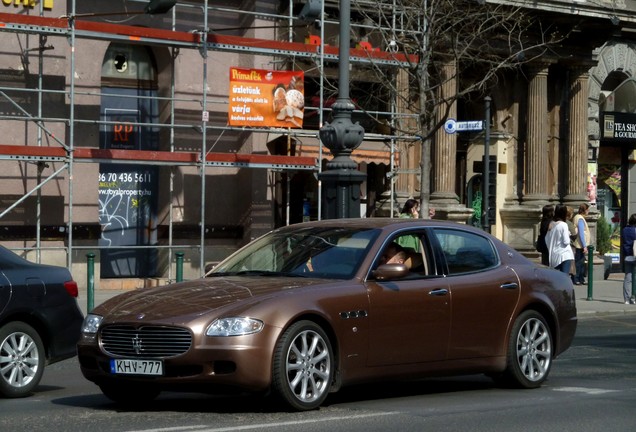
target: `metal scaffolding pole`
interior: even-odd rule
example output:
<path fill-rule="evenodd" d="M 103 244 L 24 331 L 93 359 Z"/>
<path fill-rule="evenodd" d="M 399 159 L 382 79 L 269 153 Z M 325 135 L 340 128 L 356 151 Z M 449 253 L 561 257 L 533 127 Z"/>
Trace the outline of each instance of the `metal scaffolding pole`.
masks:
<path fill-rule="evenodd" d="M 170 117 L 169 144 L 170 152 L 175 152 L 175 97 L 176 93 L 175 72 L 175 60 L 177 56 L 178 48 L 171 47 L 170 51 L 171 55 L 170 74 Z M 175 167 L 170 167 L 169 180 L 169 202 L 168 209 L 169 213 L 168 218 L 168 263 L 168 280 L 173 281 L 172 257 L 173 255 L 173 232 L 174 192 Z M 176 8 L 172 8 L 172 30 L 175 31 L 176 17 Z"/>
<path fill-rule="evenodd" d="M 37 96 L 37 117 L 41 119 L 43 114 L 42 109 L 43 70 L 43 48 L 42 44 L 43 36 L 38 34 L 38 82 L 37 86 L 38 90 Z M 36 262 L 41 263 L 41 214 L 42 198 L 41 191 L 38 188 L 36 202 Z M 43 167 L 43 163 L 37 163 L 37 183 L 40 184 L 42 175 Z M 37 146 L 41 147 L 43 138 L 42 129 L 38 127 L 37 132 Z M 42 13 L 42 4 L 40 4 L 40 13 Z"/>
<path fill-rule="evenodd" d="M 208 29 L 208 0 L 204 0 L 204 22 L 203 29 L 200 34 L 202 43 L 201 48 L 201 53 L 203 61 L 202 78 L 202 114 L 201 122 L 202 132 L 201 155 L 201 217 L 200 221 L 201 225 L 200 254 L 200 274 L 202 277 L 205 273 L 205 229 L 206 213 L 205 209 L 206 197 L 206 161 L 207 151 L 206 147 L 207 139 L 207 124 L 208 120 L 207 101 L 207 90 L 208 44 L 204 42 L 207 41 Z"/>
<path fill-rule="evenodd" d="M 325 56 L 324 54 L 325 50 L 325 33 L 324 29 L 325 25 L 325 6 L 323 1 L 321 5 L 321 15 L 320 19 L 321 23 L 320 28 L 321 36 L 321 40 L 319 62 L 320 81 L 319 110 L 319 128 L 322 128 L 324 124 L 324 68 Z M 321 220 L 322 216 L 322 182 L 320 178 L 322 171 L 323 147 L 322 140 L 319 140 L 319 149 L 317 181 L 318 181 L 317 195 L 318 209 L 318 220 Z"/>
<path fill-rule="evenodd" d="M 71 28 L 70 43 L 70 53 L 71 51 L 69 82 L 70 87 L 69 114 L 69 151 L 68 156 L 69 160 L 68 165 L 68 230 L 67 236 L 68 240 L 67 251 L 67 265 L 68 269 L 72 269 L 73 257 L 73 171 L 75 124 L 74 122 L 75 118 L 75 24 L 75 20 L 73 18 L 68 21 Z M 74 17 L 76 12 L 76 0 L 72 0 L 71 5 L 72 9 L 71 16 Z"/>

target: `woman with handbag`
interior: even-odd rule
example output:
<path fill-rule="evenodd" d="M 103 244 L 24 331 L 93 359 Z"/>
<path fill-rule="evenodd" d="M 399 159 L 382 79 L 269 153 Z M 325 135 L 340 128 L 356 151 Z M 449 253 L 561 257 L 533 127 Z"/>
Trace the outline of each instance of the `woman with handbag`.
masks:
<path fill-rule="evenodd" d="M 621 246 L 624 257 L 624 269 L 625 275 L 623 285 L 624 304 L 635 304 L 635 300 L 632 296 L 632 280 L 634 268 L 636 264 L 636 254 L 634 248 L 636 241 L 636 214 L 632 214 L 628 220 L 628 224 L 623 229 L 621 235 Z"/>
<path fill-rule="evenodd" d="M 586 257 L 591 238 L 589 227 L 585 218 L 589 211 L 589 204 L 585 203 L 580 204 L 578 214 L 574 215 L 573 222 L 577 228 L 578 234 L 574 242 L 574 249 L 575 276 L 574 281 L 575 285 L 582 285 L 586 284 L 585 278 L 586 270 Z"/>
<path fill-rule="evenodd" d="M 554 217 L 554 223 L 548 231 L 545 238 L 549 254 L 549 263 L 550 267 L 557 269 L 568 275 L 572 264 L 574 260 L 574 255 L 571 247 L 569 230 L 566 222 L 567 216 L 567 205 L 559 204 L 555 206 Z"/>

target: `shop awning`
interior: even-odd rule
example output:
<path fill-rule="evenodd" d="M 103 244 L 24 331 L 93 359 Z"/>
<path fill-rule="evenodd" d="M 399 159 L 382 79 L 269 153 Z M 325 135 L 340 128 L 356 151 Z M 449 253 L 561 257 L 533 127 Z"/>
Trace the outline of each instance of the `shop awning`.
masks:
<path fill-rule="evenodd" d="M 320 143 L 318 139 L 314 137 L 289 137 L 283 134 L 269 134 L 268 145 L 269 150 L 274 154 L 289 154 L 293 156 L 304 157 L 309 157 L 318 159 L 320 155 Z M 368 164 L 372 163 L 390 165 L 391 151 L 390 144 L 383 141 L 364 140 L 357 149 L 352 152 L 351 157 L 358 164 L 364 163 Z M 331 159 L 333 156 L 327 147 L 322 146 L 322 159 Z M 395 160 L 397 163 L 399 153 L 395 152 Z"/>

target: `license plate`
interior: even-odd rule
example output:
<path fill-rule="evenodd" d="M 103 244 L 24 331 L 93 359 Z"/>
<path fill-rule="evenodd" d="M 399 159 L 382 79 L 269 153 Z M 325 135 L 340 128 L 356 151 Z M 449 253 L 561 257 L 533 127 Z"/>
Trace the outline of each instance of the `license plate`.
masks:
<path fill-rule="evenodd" d="M 111 373 L 116 374 L 139 375 L 152 375 L 154 376 L 163 375 L 163 365 L 162 361 L 158 360 L 123 359 L 110 359 L 110 365 Z"/>

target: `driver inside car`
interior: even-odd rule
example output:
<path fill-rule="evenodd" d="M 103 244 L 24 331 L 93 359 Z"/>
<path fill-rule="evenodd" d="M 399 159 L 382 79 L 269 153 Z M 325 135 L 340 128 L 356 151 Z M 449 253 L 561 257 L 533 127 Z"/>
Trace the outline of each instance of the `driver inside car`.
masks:
<path fill-rule="evenodd" d="M 407 257 L 405 250 L 401 246 L 396 243 L 390 243 L 385 249 L 380 259 L 380 265 L 387 264 L 404 264 Z"/>

